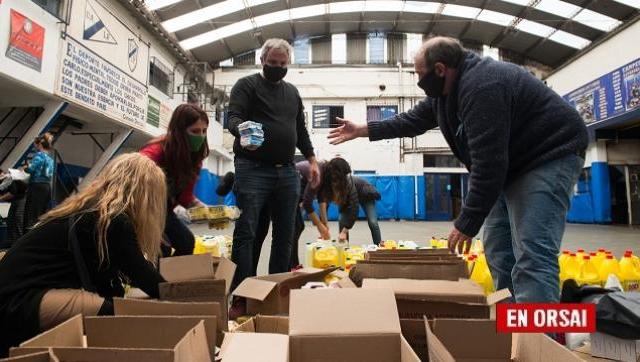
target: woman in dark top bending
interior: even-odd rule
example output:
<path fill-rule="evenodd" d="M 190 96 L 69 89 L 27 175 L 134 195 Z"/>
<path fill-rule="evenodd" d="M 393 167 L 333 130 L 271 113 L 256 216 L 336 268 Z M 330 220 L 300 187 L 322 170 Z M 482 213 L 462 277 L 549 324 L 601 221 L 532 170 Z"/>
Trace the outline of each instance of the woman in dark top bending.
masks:
<path fill-rule="evenodd" d="M 123 277 L 131 284 L 140 288 L 151 297 L 158 298 L 158 283 L 165 281 L 152 265 L 159 255 L 166 210 L 166 187 L 164 173 L 151 159 L 136 153 L 122 155 L 111 161 L 93 182 L 85 189 L 67 199 L 60 205 L 43 216 L 33 229 L 19 239 L 0 262 L 0 356 L 6 355 L 9 347 L 14 346 L 44 330 L 48 329 L 79 313 L 86 315 L 98 315 L 113 314 L 112 298 L 124 296 Z"/>

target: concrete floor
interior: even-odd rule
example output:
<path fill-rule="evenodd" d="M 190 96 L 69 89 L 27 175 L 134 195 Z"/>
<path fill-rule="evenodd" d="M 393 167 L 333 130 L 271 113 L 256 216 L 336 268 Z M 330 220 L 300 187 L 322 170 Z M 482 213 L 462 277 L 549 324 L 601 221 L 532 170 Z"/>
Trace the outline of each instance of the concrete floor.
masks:
<path fill-rule="evenodd" d="M 640 254 L 640 228 L 633 228 L 625 226 L 567 224 L 562 248 L 573 250 L 580 248 L 587 250 L 596 250 L 601 247 L 610 250 L 618 257 L 627 249 L 633 249 L 635 253 Z M 387 239 L 416 241 L 420 245 L 425 245 L 431 236 L 440 237 L 446 237 L 453 226 L 451 222 L 381 221 L 380 226 L 383 238 Z M 358 221 L 351 233 L 351 245 L 371 244 L 371 235 L 366 221 Z M 316 240 L 318 236 L 316 228 L 308 222 L 300 240 L 299 254 L 302 261 L 305 243 Z M 263 246 L 258 271 L 259 275 L 266 274 L 268 269 L 268 263 L 271 240 L 269 235 Z M 206 225 L 191 225 L 191 230 L 196 234 L 204 234 L 217 235 L 222 234 L 233 235 L 233 225 L 226 230 L 209 230 Z M 337 235 L 338 223 L 330 223 L 333 238 Z"/>

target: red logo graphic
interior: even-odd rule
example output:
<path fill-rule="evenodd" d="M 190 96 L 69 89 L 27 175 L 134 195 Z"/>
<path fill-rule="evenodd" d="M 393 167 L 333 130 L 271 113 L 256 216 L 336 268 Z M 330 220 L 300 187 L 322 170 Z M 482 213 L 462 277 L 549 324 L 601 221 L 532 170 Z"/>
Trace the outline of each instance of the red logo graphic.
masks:
<path fill-rule="evenodd" d="M 595 320 L 595 304 L 559 304 L 561 303 L 549 304 L 535 303 L 529 304 L 509 304 L 505 303 L 496 305 L 496 313 L 497 331 L 504 333 L 520 333 L 524 332 L 537 333 L 588 333 L 595 332 L 596 323 Z"/>

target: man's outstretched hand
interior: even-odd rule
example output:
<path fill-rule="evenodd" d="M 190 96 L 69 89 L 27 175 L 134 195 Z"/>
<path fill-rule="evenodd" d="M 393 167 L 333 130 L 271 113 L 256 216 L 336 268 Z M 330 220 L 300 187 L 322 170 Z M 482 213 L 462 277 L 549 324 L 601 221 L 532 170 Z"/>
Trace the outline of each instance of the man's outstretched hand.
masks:
<path fill-rule="evenodd" d="M 361 137 L 368 137 L 368 126 L 365 124 L 356 124 L 349 120 L 336 117 L 336 119 L 340 125 L 340 126 L 331 130 L 328 136 L 329 141 L 332 145 L 336 145 Z"/>

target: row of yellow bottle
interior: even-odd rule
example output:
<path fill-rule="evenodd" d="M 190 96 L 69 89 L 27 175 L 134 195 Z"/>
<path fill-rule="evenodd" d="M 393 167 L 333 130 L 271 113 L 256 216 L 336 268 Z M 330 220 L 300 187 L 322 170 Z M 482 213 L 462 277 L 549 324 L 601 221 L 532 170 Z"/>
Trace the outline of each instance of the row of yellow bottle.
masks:
<path fill-rule="evenodd" d="M 559 257 L 560 273 L 560 283 L 572 278 L 580 285 L 594 285 L 605 286 L 609 275 L 613 274 L 619 279 L 625 291 L 640 291 L 640 259 L 631 250 L 627 250 L 620 260 L 615 259 L 612 253 L 602 249 L 592 253 L 587 253 L 582 249 L 578 249 L 576 253 L 572 253 L 568 251 L 563 251 Z"/>
<path fill-rule="evenodd" d="M 348 270 L 359 260 L 364 260 L 365 254 L 365 248 L 358 246 L 350 247 L 347 241 L 318 241 L 313 243 L 307 243 L 305 253 L 305 265 L 317 268 L 327 268 L 336 266 Z"/>

